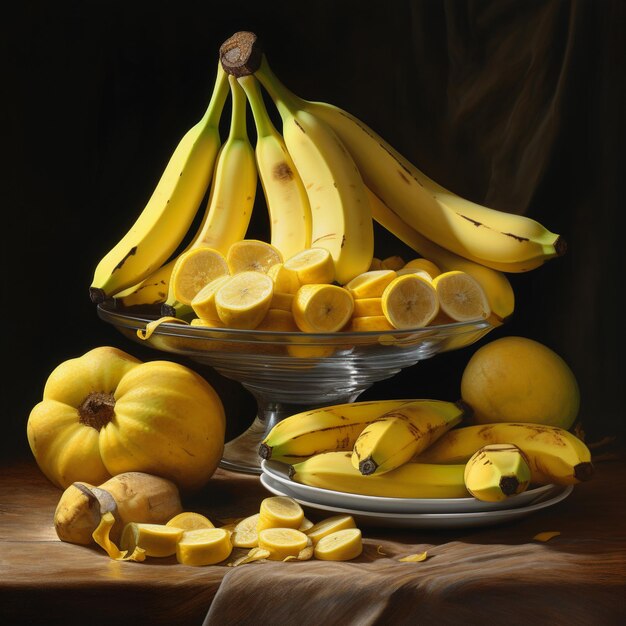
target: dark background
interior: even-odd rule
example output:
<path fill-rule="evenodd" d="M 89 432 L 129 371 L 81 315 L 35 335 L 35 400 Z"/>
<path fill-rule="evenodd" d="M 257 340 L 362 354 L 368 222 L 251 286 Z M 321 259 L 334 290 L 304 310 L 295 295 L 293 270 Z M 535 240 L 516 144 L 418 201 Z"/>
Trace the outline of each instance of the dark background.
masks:
<path fill-rule="evenodd" d="M 569 253 L 528 274 L 510 276 L 518 297 L 515 318 L 472 347 L 437 356 L 367 390 L 361 398 L 430 397 L 457 399 L 462 368 L 478 346 L 503 335 L 523 335 L 545 343 L 567 359 L 582 386 L 582 424 L 591 439 L 624 434 L 621 297 L 623 286 L 623 221 L 624 2 L 607 0 L 562 2 L 529 0 L 465 1 L 388 0 L 371 5 L 357 1 L 141 2 L 59 0 L 54 3 L 18 2 L 2 21 L 3 221 L 3 348 L 1 456 L 29 456 L 25 428 L 30 408 L 40 400 L 47 374 L 59 363 L 99 345 L 114 345 L 142 359 L 171 358 L 195 368 L 216 386 L 228 410 L 229 437 L 243 430 L 254 418 L 254 401 L 242 387 L 197 364 L 132 343 L 98 318 L 87 292 L 97 262 L 127 230 L 145 204 L 179 138 L 201 117 L 211 93 L 220 43 L 237 30 L 254 30 L 261 38 L 277 76 L 303 98 L 333 102 L 361 118 L 425 172 L 458 193 L 498 209 L 526 214 L 567 238 Z M 378 233 L 377 256 L 408 252 L 390 237 Z M 263 208 L 255 209 L 254 235 L 264 232 Z"/>

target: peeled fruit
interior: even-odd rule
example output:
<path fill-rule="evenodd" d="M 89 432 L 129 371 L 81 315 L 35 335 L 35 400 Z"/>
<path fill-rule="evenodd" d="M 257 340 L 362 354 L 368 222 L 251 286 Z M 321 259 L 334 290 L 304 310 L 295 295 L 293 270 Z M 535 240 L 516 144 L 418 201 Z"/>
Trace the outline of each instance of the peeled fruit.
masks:
<path fill-rule="evenodd" d="M 147 557 L 165 557 L 175 555 L 177 548 L 177 544 L 185 532 L 181 529 L 163 525 L 132 522 L 126 525 L 123 531 L 121 539 L 121 548 L 131 553 L 137 548 L 141 548 Z"/>
<path fill-rule="evenodd" d="M 299 553 L 308 546 L 309 540 L 306 534 L 294 528 L 267 528 L 259 532 L 259 547 L 269 551 L 268 560 L 283 560 L 288 557 L 298 557 Z"/>
<path fill-rule="evenodd" d="M 347 528 L 357 528 L 354 519 L 351 515 L 337 515 L 322 520 L 313 525 L 312 527 L 305 531 L 304 531 L 312 541 L 315 546 L 322 538 L 335 532 Z"/>
<path fill-rule="evenodd" d="M 214 524 L 209 519 L 203 515 L 195 512 L 185 511 L 171 518 L 165 525 L 168 526 L 178 528 L 184 530 L 192 530 L 204 528 L 214 528 Z"/>
<path fill-rule="evenodd" d="M 222 528 L 199 528 L 184 532 L 176 545 L 176 556 L 179 563 L 192 566 L 202 566 L 220 563 L 229 557 L 233 548 L 228 531 Z"/>
<path fill-rule="evenodd" d="M 524 337 L 512 336 L 497 339 L 479 348 L 468 361 L 461 379 L 461 397 L 473 410 L 474 420 L 479 424 L 503 422 L 514 422 L 533 423 L 554 426 L 567 430 L 574 424 L 579 411 L 580 397 L 577 381 L 570 367 L 557 353 L 539 342 Z"/>
<path fill-rule="evenodd" d="M 316 543 L 314 550 L 314 555 L 316 559 L 331 561 L 345 561 L 353 559 L 357 557 L 361 554 L 363 548 L 362 543 L 362 535 L 360 529 L 356 528 L 344 528 L 346 529 L 338 530 L 323 537 Z"/>
<path fill-rule="evenodd" d="M 259 518 L 257 524 L 257 531 L 269 528 L 291 528 L 298 529 L 304 520 L 304 511 L 296 501 L 291 498 L 283 496 L 272 496 L 264 499 L 261 503 L 259 511 Z"/>

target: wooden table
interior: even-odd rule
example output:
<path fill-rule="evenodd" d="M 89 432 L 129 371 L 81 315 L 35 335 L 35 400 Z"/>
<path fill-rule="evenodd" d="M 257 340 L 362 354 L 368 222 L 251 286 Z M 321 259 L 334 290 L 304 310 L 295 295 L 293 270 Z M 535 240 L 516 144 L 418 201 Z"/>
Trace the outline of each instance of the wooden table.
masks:
<path fill-rule="evenodd" d="M 594 480 L 577 486 L 567 500 L 513 523 L 488 528 L 439 531 L 363 528 L 365 545 L 363 556 L 353 562 L 264 562 L 238 566 L 185 567 L 176 563 L 174 558 L 150 559 L 142 563 L 111 561 L 101 549 L 66 544 L 57 539 L 51 520 L 61 491 L 50 485 L 30 459 L 4 466 L 0 475 L 0 623 L 12 626 L 22 624 L 135 625 L 221 625 L 414 624 L 560 624 L 594 626 L 626 624 L 626 456 L 621 453 L 618 458 L 597 463 Z M 216 521 L 253 514 L 268 494 L 255 477 L 218 470 L 211 482 L 186 508 L 204 513 Z M 427 551 L 428 559 L 417 563 L 398 562 L 401 556 Z M 562 534 L 544 543 L 532 539 L 537 532 L 557 530 Z M 321 514 L 309 509 L 306 514 L 315 521 Z"/>

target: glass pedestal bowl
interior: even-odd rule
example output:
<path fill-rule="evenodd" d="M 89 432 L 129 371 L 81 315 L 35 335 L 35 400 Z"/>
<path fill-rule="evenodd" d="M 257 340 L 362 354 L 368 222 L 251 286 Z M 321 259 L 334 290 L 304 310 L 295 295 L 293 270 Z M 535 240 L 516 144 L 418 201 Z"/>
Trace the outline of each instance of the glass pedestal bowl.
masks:
<path fill-rule="evenodd" d="M 99 318 L 111 324 L 127 338 L 160 351 L 183 355 L 197 362 L 211 367 L 220 374 L 241 384 L 254 395 L 258 406 L 257 416 L 251 426 L 238 437 L 226 443 L 220 467 L 237 472 L 261 474 L 261 459 L 258 454 L 259 444 L 277 422 L 292 414 L 327 405 L 351 402 L 376 382 L 392 377 L 403 369 L 442 352 L 467 346 L 479 340 L 494 327 L 488 320 L 453 323 L 409 330 L 354 332 L 319 334 L 209 328 L 173 322 L 160 323 L 147 339 L 140 339 L 138 332 L 144 331 L 149 322 L 158 319 L 160 315 L 138 314 L 120 310 L 105 302 L 97 307 Z"/>

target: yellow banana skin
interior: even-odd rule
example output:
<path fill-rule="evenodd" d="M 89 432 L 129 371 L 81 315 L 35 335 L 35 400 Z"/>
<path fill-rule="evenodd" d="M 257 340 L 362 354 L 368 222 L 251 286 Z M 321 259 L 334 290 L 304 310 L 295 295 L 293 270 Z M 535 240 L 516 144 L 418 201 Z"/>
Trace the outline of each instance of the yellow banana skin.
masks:
<path fill-rule="evenodd" d="M 246 93 L 254 117 L 257 134 L 255 153 L 259 176 L 265 196 L 270 219 L 270 243 L 279 249 L 285 259 L 311 246 L 311 211 L 307 192 L 282 137 L 273 124 L 266 109 L 258 82 L 253 75 L 237 78 Z"/>
<path fill-rule="evenodd" d="M 165 301 L 168 293 L 170 277 L 175 263 L 175 259 L 163 265 L 147 277 L 135 285 L 115 295 L 114 300 L 122 306 L 127 307 L 143 305 L 154 305 L 159 304 Z"/>
<path fill-rule="evenodd" d="M 269 93 L 276 105 L 283 120 L 282 131 L 286 146 L 301 177 L 308 195 L 312 218 L 311 247 L 324 247 L 330 251 L 334 261 L 337 282 L 344 285 L 357 275 L 367 271 L 372 261 L 374 244 L 371 212 L 367 195 L 360 172 L 349 153 L 335 134 L 323 121 L 301 108 L 298 100 L 284 88 L 269 67 L 264 57 L 259 68 L 254 74 Z"/>
<path fill-rule="evenodd" d="M 408 462 L 393 470 L 379 475 L 364 476 L 352 466 L 351 452 L 340 451 L 319 454 L 299 463 L 292 465 L 290 472 L 291 479 L 302 484 L 325 489 L 370 496 L 409 498 L 451 498 L 470 497 L 463 480 L 465 464 L 451 465 L 442 465 Z"/>
<path fill-rule="evenodd" d="M 465 467 L 464 476 L 465 484 L 468 490 L 473 496 L 482 501 L 495 502 L 502 501 L 509 497 L 523 492 L 528 488 L 531 478 L 531 472 L 526 456 L 517 446 L 510 444 L 491 444 L 483 447 L 470 458 Z"/>
<path fill-rule="evenodd" d="M 590 451 L 584 443 L 573 434 L 561 428 L 537 424 L 504 422 L 495 424 L 470 426 L 454 429 L 442 436 L 436 443 L 413 459 L 425 463 L 466 463 L 474 453 L 487 444 L 506 443 L 516 445 L 526 455 L 531 472 L 531 482 L 535 484 L 547 484 L 572 485 L 591 478 L 593 471 Z"/>
<path fill-rule="evenodd" d="M 408 403 L 383 415 L 372 422 L 361 432 L 354 445 L 351 461 L 354 468 L 364 475 L 376 475 L 391 471 L 407 462 L 415 455 L 424 450 L 451 428 L 460 423 L 464 414 L 462 406 L 450 402 L 438 401 L 418 401 Z"/>
<path fill-rule="evenodd" d="M 457 270 L 466 272 L 476 279 L 484 290 L 492 312 L 492 321 L 500 324 L 513 314 L 515 307 L 515 296 L 511 283 L 503 272 L 469 260 L 450 251 L 436 244 L 429 240 L 402 220 L 394 213 L 368 188 L 373 218 L 401 241 L 416 251 L 423 257 L 432 261 L 443 271 L 452 271 Z"/>
<path fill-rule="evenodd" d="M 210 182 L 216 157 L 220 148 L 219 122 L 228 90 L 227 74 L 218 66 L 216 81 L 209 105 L 202 119 L 184 135 L 176 148 L 147 204 L 131 228 L 124 236 L 100 261 L 96 267 L 90 289 L 90 296 L 93 302 L 100 302 L 143 280 L 162 265 L 180 244 L 193 220 Z"/>
<path fill-rule="evenodd" d="M 470 202 L 437 185 L 363 122 L 340 108 L 326 103 L 303 101 L 303 108 L 327 123 L 337 134 L 353 157 L 363 176 L 365 182 L 401 219 L 437 244 L 471 260 L 499 269 L 505 264 L 530 269 L 553 257 L 563 254 L 566 246 L 563 239 L 534 220 L 523 216 L 499 211 Z"/>
<path fill-rule="evenodd" d="M 376 400 L 339 404 L 306 411 L 292 415 L 278 422 L 260 444 L 259 454 L 262 458 L 279 460 L 290 463 L 299 461 L 325 451 L 352 450 L 358 436 L 368 424 L 388 411 L 398 409 L 413 400 Z"/>

